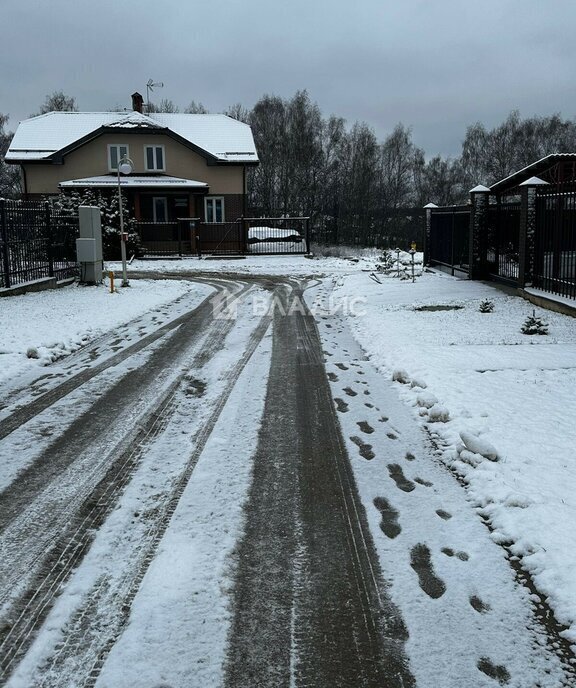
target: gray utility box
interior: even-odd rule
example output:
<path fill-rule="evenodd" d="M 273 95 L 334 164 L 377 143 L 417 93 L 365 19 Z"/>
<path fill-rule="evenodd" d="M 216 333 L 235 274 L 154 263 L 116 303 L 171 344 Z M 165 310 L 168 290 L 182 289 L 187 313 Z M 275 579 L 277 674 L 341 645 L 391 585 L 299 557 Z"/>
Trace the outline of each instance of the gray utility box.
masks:
<path fill-rule="evenodd" d="M 99 207 L 79 206 L 79 234 L 81 239 L 94 239 L 96 244 L 95 252 L 95 258 L 87 262 L 93 262 L 102 261 L 103 257 L 102 246 L 102 236 L 100 211 Z M 80 263 L 83 260 L 79 259 Z"/>
<path fill-rule="evenodd" d="M 78 238 L 76 241 L 76 245 L 77 261 L 80 263 L 94 263 L 98 262 L 97 253 L 97 244 L 95 238 Z"/>
<path fill-rule="evenodd" d="M 84 206 L 79 206 L 79 231 L 80 237 L 76 241 L 77 259 L 80 264 L 80 278 L 81 282 L 89 284 L 97 284 L 101 282 L 103 266 L 102 237 L 101 230 L 100 209 L 96 207 Z"/>

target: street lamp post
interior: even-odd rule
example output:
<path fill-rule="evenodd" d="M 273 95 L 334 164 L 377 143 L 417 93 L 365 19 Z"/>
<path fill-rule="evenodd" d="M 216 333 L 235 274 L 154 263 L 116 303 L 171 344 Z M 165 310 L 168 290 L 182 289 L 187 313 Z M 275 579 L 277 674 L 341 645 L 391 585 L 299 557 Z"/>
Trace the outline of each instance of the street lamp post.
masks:
<path fill-rule="evenodd" d="M 130 158 L 124 156 L 118 161 L 117 168 L 118 190 L 118 195 L 120 222 L 121 248 L 122 272 L 122 280 L 121 287 L 129 287 L 129 282 L 127 278 L 126 249 L 127 233 L 124 232 L 124 227 L 123 209 L 121 187 L 120 174 L 128 175 L 133 171 L 134 165 Z"/>

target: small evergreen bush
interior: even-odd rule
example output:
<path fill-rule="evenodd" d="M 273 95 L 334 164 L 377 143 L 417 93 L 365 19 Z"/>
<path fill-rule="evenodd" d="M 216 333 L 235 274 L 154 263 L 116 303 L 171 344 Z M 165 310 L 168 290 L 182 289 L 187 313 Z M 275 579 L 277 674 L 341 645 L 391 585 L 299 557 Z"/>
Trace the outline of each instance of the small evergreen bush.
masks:
<path fill-rule="evenodd" d="M 494 302 L 487 299 L 481 302 L 479 308 L 479 312 L 484 313 L 489 313 L 493 312 L 494 308 Z"/>
<path fill-rule="evenodd" d="M 548 335 L 548 325 L 540 318 L 535 315 L 535 311 L 534 309 L 532 315 L 527 318 L 522 327 L 521 330 L 522 333 L 528 335 Z"/>

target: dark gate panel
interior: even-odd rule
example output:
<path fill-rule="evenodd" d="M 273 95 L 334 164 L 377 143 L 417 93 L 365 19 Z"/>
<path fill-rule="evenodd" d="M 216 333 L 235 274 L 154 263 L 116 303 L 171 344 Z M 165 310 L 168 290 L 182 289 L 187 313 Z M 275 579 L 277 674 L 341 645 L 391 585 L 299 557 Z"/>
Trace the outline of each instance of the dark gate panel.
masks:
<path fill-rule="evenodd" d="M 198 248 L 201 253 L 206 253 L 219 255 L 234 254 L 244 254 L 243 223 L 239 220 L 234 222 L 216 223 L 200 223 L 198 230 Z"/>
<path fill-rule="evenodd" d="M 533 285 L 546 291 L 570 298 L 576 298 L 576 190 L 570 189 L 553 193 L 540 191 L 536 199 L 536 224 L 534 242 L 534 262 Z"/>
<path fill-rule="evenodd" d="M 489 275 L 503 281 L 517 283 L 519 276 L 519 250 L 521 205 L 517 203 L 496 203 L 488 207 L 486 239 L 486 265 Z"/>
<path fill-rule="evenodd" d="M 453 275 L 456 270 L 468 273 L 469 267 L 469 244 L 470 222 L 470 208 L 466 206 L 455 206 L 451 208 L 441 208 L 433 210 L 431 216 L 430 251 L 429 261 L 431 265 L 438 265 L 449 267 Z"/>

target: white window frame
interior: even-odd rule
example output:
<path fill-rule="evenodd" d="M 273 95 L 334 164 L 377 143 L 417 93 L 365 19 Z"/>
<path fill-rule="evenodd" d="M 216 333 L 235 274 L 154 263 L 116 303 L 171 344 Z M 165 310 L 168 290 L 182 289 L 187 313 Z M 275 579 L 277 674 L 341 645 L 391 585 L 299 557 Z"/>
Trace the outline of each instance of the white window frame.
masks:
<path fill-rule="evenodd" d="M 157 196 L 152 198 L 153 220 L 155 223 L 158 222 L 156 208 L 156 201 L 159 200 L 163 201 L 164 207 L 164 220 L 161 221 L 161 223 L 168 223 L 168 209 L 167 198 L 164 196 Z"/>
<path fill-rule="evenodd" d="M 208 204 L 210 201 L 214 201 L 221 200 L 222 216 L 221 223 L 225 222 L 225 205 L 224 196 L 206 196 L 204 200 L 204 205 L 205 219 L 208 224 Z M 215 216 L 216 214 L 213 208 L 213 215 Z"/>
<path fill-rule="evenodd" d="M 148 172 L 162 172 L 166 170 L 166 164 L 165 145 L 144 145 L 144 158 L 145 170 Z M 153 152 L 154 167 L 148 167 L 148 156 L 147 151 L 151 148 Z M 159 147 L 162 151 L 162 156 L 163 166 L 158 168 L 157 163 L 157 150 Z"/>
<path fill-rule="evenodd" d="M 130 157 L 129 148 L 129 144 L 108 144 L 107 148 L 108 168 L 109 172 L 117 172 L 117 166 L 115 167 L 112 166 L 112 162 L 111 149 L 117 149 L 117 160 L 120 161 L 124 157 L 120 152 L 121 147 L 126 149 L 125 157 Z"/>

